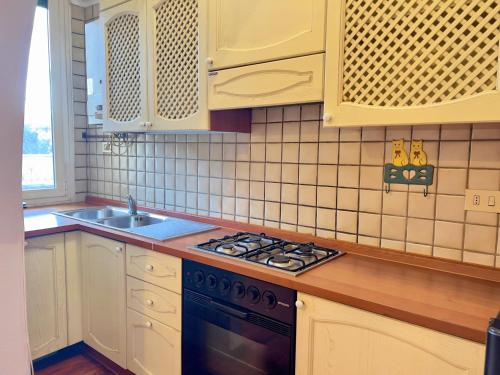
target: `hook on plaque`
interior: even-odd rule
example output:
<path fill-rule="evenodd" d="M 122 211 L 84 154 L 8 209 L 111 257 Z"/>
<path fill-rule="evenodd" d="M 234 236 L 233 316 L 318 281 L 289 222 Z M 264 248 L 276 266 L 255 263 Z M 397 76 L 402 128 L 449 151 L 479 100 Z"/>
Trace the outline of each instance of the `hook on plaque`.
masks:
<path fill-rule="evenodd" d="M 427 197 L 428 195 L 428 185 L 425 185 L 424 190 L 424 197 Z"/>
<path fill-rule="evenodd" d="M 387 194 L 390 193 L 391 189 L 390 188 L 390 184 L 386 184 L 385 187 L 385 191 Z"/>

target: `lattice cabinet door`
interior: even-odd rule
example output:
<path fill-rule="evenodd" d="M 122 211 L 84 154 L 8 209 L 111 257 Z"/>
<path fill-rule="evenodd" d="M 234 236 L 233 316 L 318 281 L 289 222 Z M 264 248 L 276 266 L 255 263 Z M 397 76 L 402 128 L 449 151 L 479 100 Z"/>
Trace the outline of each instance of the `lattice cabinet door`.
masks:
<path fill-rule="evenodd" d="M 345 126 L 480 122 L 500 122 L 500 0 L 329 0 L 328 13 L 324 125 Z"/>
<path fill-rule="evenodd" d="M 106 97 L 104 109 L 104 131 L 144 131 L 148 124 L 147 89 L 146 56 L 146 9 L 144 0 L 131 0 L 101 13 L 100 17 L 102 21 L 105 44 L 105 89 Z"/>
<path fill-rule="evenodd" d="M 151 131 L 176 130 L 208 130 L 210 126 L 207 105 L 207 71 L 205 64 L 207 49 L 207 0 L 147 0 L 148 37 L 149 99 L 150 120 L 152 124 Z"/>
<path fill-rule="evenodd" d="M 210 69 L 219 69 L 318 53 L 325 51 L 326 0 L 209 0 L 209 54 L 208 65 Z"/>

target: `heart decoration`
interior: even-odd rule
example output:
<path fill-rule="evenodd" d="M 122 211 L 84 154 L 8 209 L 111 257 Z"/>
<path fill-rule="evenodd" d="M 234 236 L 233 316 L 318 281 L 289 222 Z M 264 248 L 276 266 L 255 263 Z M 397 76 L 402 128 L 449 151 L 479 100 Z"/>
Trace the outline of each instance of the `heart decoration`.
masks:
<path fill-rule="evenodd" d="M 411 180 L 416 175 L 416 171 L 414 170 L 403 170 L 402 175 L 403 173 L 404 178 L 408 179 L 406 180 Z"/>

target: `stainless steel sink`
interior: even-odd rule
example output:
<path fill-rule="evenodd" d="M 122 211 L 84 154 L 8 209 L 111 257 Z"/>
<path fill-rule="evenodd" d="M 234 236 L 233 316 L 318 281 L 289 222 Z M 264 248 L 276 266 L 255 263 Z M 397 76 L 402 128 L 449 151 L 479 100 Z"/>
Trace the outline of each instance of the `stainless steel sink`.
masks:
<path fill-rule="evenodd" d="M 153 217 L 148 215 L 134 215 L 130 216 L 123 216 L 103 219 L 96 222 L 109 227 L 124 229 L 141 227 L 160 223 L 164 221 L 165 219 L 157 217 Z"/>
<path fill-rule="evenodd" d="M 60 213 L 61 215 L 77 219 L 88 221 L 93 221 L 101 219 L 108 218 L 128 216 L 128 211 L 110 207 L 96 207 L 94 208 L 88 208 L 75 210 L 65 211 Z"/>
<path fill-rule="evenodd" d="M 107 228 L 118 230 L 143 236 L 159 240 L 163 240 L 189 234 L 197 233 L 216 228 L 212 225 L 178 218 L 174 218 L 141 211 L 131 214 L 128 209 L 109 206 L 96 207 L 65 211 L 53 212 L 53 214 L 83 221 Z M 164 225 L 152 226 L 155 224 L 160 224 L 164 222 Z"/>

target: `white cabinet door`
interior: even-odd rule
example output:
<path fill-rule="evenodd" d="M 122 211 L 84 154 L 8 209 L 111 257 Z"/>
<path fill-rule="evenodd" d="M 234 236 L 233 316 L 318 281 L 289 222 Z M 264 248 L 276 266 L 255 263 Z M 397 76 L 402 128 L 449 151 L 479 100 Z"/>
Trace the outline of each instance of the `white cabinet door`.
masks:
<path fill-rule="evenodd" d="M 419 0 L 373 1 L 343 0 L 329 0 L 326 51 L 325 97 L 324 108 L 326 126 L 351 126 L 493 122 L 500 122 L 500 33 L 499 0 L 473 0 L 453 2 L 447 6 L 435 5 L 445 3 Z"/>
<path fill-rule="evenodd" d="M 137 375 L 181 375 L 181 333 L 176 330 L 147 317 L 128 308 L 127 319 L 127 339 L 128 343 L 127 354 L 127 366 L 130 371 Z"/>
<path fill-rule="evenodd" d="M 102 24 L 105 46 L 105 101 L 103 114 L 105 131 L 119 131 L 123 132 L 145 130 L 148 120 L 147 97 L 146 48 L 146 25 L 145 2 L 141 0 L 131 0 L 101 13 L 100 17 Z"/>
<path fill-rule="evenodd" d="M 217 69 L 250 64 L 316 53 L 324 51 L 325 47 L 326 0 L 209 0 L 209 60 L 211 69 Z"/>
<path fill-rule="evenodd" d="M 151 131 L 176 130 L 209 130 L 210 126 L 207 105 L 207 70 L 205 65 L 207 46 L 207 0 L 147 0 L 147 18 L 148 62 L 149 106 L 151 127 Z"/>
<path fill-rule="evenodd" d="M 119 242 L 86 233 L 82 233 L 81 241 L 82 245 L 83 281 L 83 332 L 84 342 L 120 366 L 125 368 L 126 364 L 126 293 L 124 244 Z"/>
<path fill-rule="evenodd" d="M 484 370 L 485 346 L 480 344 L 431 330 L 365 311 L 304 294 L 299 292 L 298 299 L 304 302 L 304 307 L 297 310 L 296 373 L 302 375 L 354 374 L 359 375 L 416 375 L 431 374 L 454 375 L 482 375 Z"/>
<path fill-rule="evenodd" d="M 210 73 L 209 80 L 209 110 L 266 106 L 312 102 L 318 102 L 323 101 L 324 53 L 307 56 L 246 66 L 238 68 L 222 70 Z"/>
<path fill-rule="evenodd" d="M 29 239 L 25 248 L 26 283 L 28 327 L 32 360 L 60 349 L 67 345 L 67 329 L 65 263 L 65 255 L 64 234 L 54 235 Z"/>

